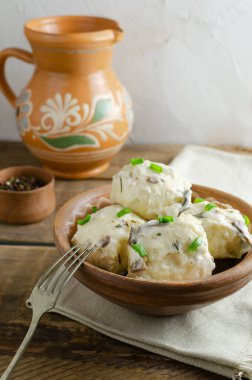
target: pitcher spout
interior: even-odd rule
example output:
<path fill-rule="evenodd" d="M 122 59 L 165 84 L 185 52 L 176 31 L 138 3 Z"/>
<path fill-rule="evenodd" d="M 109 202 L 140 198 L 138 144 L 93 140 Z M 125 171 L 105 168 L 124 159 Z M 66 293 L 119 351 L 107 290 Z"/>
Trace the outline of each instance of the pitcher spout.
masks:
<path fill-rule="evenodd" d="M 117 23 L 117 26 L 114 30 L 113 28 L 114 38 L 114 42 L 116 43 L 120 42 L 123 38 L 124 37 L 124 33 L 123 31 Z"/>

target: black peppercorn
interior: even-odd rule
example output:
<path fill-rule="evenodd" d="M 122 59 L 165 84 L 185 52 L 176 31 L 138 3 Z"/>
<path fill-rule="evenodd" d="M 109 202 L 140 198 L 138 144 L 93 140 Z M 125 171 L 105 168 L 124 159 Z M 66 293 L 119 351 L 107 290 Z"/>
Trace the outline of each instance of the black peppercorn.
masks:
<path fill-rule="evenodd" d="M 3 182 L 0 182 L 0 188 L 1 190 L 22 191 L 28 191 L 32 190 L 37 189 L 45 185 L 45 182 L 36 178 L 32 176 L 28 177 L 29 176 L 21 176 L 19 177 L 12 177 L 7 180 Z"/>

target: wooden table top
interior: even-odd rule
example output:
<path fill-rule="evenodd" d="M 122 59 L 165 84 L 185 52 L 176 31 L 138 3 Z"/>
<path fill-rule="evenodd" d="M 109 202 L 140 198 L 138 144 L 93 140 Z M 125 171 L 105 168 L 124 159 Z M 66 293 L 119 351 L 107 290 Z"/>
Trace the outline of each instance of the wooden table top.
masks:
<path fill-rule="evenodd" d="M 11 378 L 18 380 L 45 380 L 58 379 L 71 380 L 116 379 L 120 378 L 134 380 L 144 379 L 149 380 L 169 379 L 174 380 L 223 380 L 224 377 L 150 353 L 144 350 L 119 342 L 78 323 L 56 314 L 46 314 L 42 319 L 28 349 L 16 368 Z M 26 308 L 25 301 L 28 297 L 34 284 L 38 278 L 56 259 L 58 255 L 53 243 L 52 226 L 55 214 L 40 223 L 24 226 L 13 226 L 0 223 L 0 266 L 1 270 L 0 283 L 0 374 L 4 371 L 16 351 L 24 336 L 31 320 L 31 311 Z M 68 199 L 79 193 L 97 186 L 109 183 L 113 174 L 132 157 L 141 156 L 147 159 L 168 163 L 179 151 L 182 147 L 178 145 L 149 145 L 139 146 L 135 145 L 124 148 L 113 160 L 109 169 L 100 178 L 78 181 L 56 180 L 56 187 L 57 209 Z M 29 164 L 39 165 L 38 161 L 32 156 L 21 143 L 0 142 L 0 168 L 15 165 Z M 247 151 L 232 147 L 225 147 L 226 150 Z"/>

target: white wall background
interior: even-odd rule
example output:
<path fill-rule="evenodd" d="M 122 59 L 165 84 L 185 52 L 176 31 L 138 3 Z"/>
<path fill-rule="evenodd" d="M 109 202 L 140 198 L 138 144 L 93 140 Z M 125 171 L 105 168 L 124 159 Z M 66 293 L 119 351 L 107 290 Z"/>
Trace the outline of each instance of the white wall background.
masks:
<path fill-rule="evenodd" d="M 130 141 L 136 143 L 160 142 L 175 143 L 207 143 L 252 145 L 252 0 L 246 0 L 26 0 L 0 0 L 0 48 L 14 46 L 30 49 L 23 33 L 23 25 L 27 19 L 48 15 L 81 14 L 106 16 L 118 20 L 127 35 L 122 43 L 116 46 L 114 60 L 114 67 L 119 77 L 129 91 L 133 99 L 135 114 L 135 126 Z M 0 93 L 0 139 L 19 139 L 16 129 L 13 110 Z M 20 61 L 10 60 L 7 67 L 7 73 L 14 88 L 18 93 L 30 77 L 32 70 L 30 66 Z"/>

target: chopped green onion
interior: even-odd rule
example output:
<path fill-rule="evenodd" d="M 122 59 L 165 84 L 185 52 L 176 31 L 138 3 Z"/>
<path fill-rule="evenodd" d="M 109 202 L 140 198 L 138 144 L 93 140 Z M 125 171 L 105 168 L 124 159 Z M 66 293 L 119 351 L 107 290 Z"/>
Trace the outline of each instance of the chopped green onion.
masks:
<path fill-rule="evenodd" d="M 118 212 L 117 212 L 116 216 L 118 217 L 121 217 L 127 214 L 132 212 L 130 208 L 124 208 Z"/>
<path fill-rule="evenodd" d="M 205 205 L 204 210 L 206 211 L 210 211 L 212 209 L 218 207 L 213 203 L 209 203 Z"/>
<path fill-rule="evenodd" d="M 244 220 L 246 225 L 248 226 L 250 224 L 250 220 L 248 216 L 244 214 L 243 217 Z"/>
<path fill-rule="evenodd" d="M 159 223 L 169 223 L 174 222 L 174 218 L 171 216 L 160 216 L 162 217 L 158 217 L 157 219 Z"/>
<path fill-rule="evenodd" d="M 114 227 L 118 228 L 122 227 L 122 224 L 118 224 Z"/>
<path fill-rule="evenodd" d="M 194 199 L 194 203 L 200 203 L 205 201 L 203 198 L 199 197 Z"/>
<path fill-rule="evenodd" d="M 98 208 L 96 206 L 92 206 L 92 212 L 95 213 L 97 212 Z"/>
<path fill-rule="evenodd" d="M 158 234 L 157 232 L 157 236 L 161 236 L 161 235 L 160 231 Z"/>
<path fill-rule="evenodd" d="M 92 215 L 88 214 L 82 219 L 78 219 L 77 224 L 79 225 L 83 225 L 90 221 L 91 217 L 91 216 Z"/>
<path fill-rule="evenodd" d="M 144 163 L 144 159 L 142 158 L 132 158 L 131 160 L 131 164 L 134 165 L 138 165 Z"/>
<path fill-rule="evenodd" d="M 149 167 L 150 169 L 158 173 L 162 173 L 163 171 L 163 170 L 162 166 L 158 165 L 154 163 L 151 163 Z"/>
<path fill-rule="evenodd" d="M 203 242 L 203 239 L 200 237 L 196 238 L 188 247 L 188 250 L 191 252 L 195 252 Z"/>
<path fill-rule="evenodd" d="M 148 256 L 147 255 L 147 253 L 145 249 L 141 244 L 138 243 L 133 245 L 132 244 L 132 248 L 142 257 Z"/>

